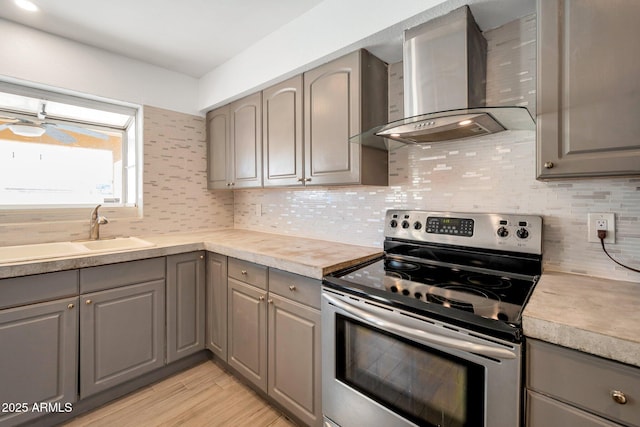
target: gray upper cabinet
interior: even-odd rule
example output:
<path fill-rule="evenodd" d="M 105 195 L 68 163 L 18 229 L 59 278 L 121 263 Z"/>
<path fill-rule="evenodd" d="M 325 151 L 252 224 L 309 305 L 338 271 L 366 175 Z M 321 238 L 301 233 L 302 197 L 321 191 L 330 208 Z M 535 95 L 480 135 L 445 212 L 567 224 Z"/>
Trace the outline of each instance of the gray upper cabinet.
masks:
<path fill-rule="evenodd" d="M 303 155 L 303 107 L 302 76 L 297 76 L 286 81 L 264 90 L 262 95 L 263 109 L 263 149 L 264 187 L 279 186 L 295 186 L 304 184 Z"/>
<path fill-rule="evenodd" d="M 640 106 L 640 29 L 640 3 L 636 0 L 619 0 L 614 5 L 596 0 L 538 0 L 538 36 L 537 135 L 537 174 L 539 179 L 575 177 L 629 175 L 640 175 L 640 121 L 637 116 Z"/>
<path fill-rule="evenodd" d="M 64 410 L 64 404 L 76 402 L 77 392 L 78 298 L 73 297 L 14 308 L 0 310 L 0 404 L 6 405 L 17 404 L 27 404 L 16 408 L 2 406 L 0 414 L 0 427 L 13 426 L 45 414 L 31 410 L 33 404 L 47 403 L 58 403 Z M 39 281 L 42 286 L 47 282 L 40 277 L 32 280 Z M 75 285 L 77 290 L 77 279 Z"/>
<path fill-rule="evenodd" d="M 80 375 L 80 397 L 84 398 L 163 366 L 165 359 L 165 258 L 155 258 L 146 260 L 88 268 L 80 270 Z"/>
<path fill-rule="evenodd" d="M 386 151 L 378 150 L 349 142 L 349 138 L 387 121 L 387 79 L 386 64 L 364 50 L 360 50 L 304 73 L 304 121 L 305 177 L 307 184 L 316 185 L 341 184 L 388 185 L 388 160 Z"/>
<path fill-rule="evenodd" d="M 216 356 L 226 362 L 227 360 L 227 257 L 216 253 L 207 253 L 207 263 L 206 272 L 207 276 L 206 285 L 206 333 L 207 337 L 206 346 Z"/>
<path fill-rule="evenodd" d="M 209 112 L 206 119 L 207 123 L 208 153 L 207 151 L 208 167 L 208 189 L 219 189 L 228 188 L 231 181 L 228 175 L 227 166 L 230 162 L 229 131 L 229 122 L 230 118 L 228 105 Z"/>
<path fill-rule="evenodd" d="M 204 349 L 205 345 L 205 252 L 193 252 L 184 254 L 168 256 L 166 265 L 167 271 L 166 305 L 167 325 L 167 364 Z"/>
<path fill-rule="evenodd" d="M 229 104 L 230 124 L 229 141 L 231 161 L 227 165 L 227 175 L 231 177 L 230 186 L 234 188 L 254 188 L 262 186 L 262 108 L 261 93 L 256 93 Z"/>

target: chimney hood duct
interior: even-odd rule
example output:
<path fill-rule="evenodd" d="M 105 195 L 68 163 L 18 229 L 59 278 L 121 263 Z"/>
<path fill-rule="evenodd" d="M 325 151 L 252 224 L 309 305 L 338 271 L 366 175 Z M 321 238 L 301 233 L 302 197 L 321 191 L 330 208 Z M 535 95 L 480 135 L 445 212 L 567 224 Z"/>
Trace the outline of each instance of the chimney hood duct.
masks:
<path fill-rule="evenodd" d="M 464 6 L 447 14 L 405 31 L 403 51 L 404 83 L 404 106 L 406 118 L 374 129 L 353 138 L 351 141 L 384 149 L 393 149 L 407 144 L 430 143 L 462 139 L 491 134 L 507 130 L 535 130 L 535 124 L 526 107 L 511 106 L 485 107 L 486 65 L 487 43 L 476 23 L 468 6 Z"/>

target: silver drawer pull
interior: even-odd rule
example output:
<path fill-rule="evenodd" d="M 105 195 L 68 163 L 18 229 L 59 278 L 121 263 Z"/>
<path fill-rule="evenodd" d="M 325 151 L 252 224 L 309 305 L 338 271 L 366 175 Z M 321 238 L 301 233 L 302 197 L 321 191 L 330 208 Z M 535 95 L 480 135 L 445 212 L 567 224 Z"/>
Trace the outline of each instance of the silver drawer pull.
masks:
<path fill-rule="evenodd" d="M 618 390 L 612 390 L 611 392 L 611 396 L 614 401 L 619 404 L 623 405 L 627 403 L 627 399 L 625 394 L 622 392 Z"/>
<path fill-rule="evenodd" d="M 296 286 L 294 285 L 290 285 L 289 288 L 290 291 L 294 291 L 296 290 Z"/>

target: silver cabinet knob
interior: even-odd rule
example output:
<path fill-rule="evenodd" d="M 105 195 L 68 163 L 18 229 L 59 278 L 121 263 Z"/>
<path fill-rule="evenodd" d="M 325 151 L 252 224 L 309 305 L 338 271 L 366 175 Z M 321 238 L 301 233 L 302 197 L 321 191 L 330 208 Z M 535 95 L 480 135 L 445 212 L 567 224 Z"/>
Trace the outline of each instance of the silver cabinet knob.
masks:
<path fill-rule="evenodd" d="M 304 182 L 304 178 L 299 178 L 298 177 L 297 182 Z"/>
<path fill-rule="evenodd" d="M 199 259 L 202 260 L 205 258 L 204 255 L 200 255 Z"/>
<path fill-rule="evenodd" d="M 72 303 L 68 304 L 68 309 L 72 309 L 76 306 Z"/>
<path fill-rule="evenodd" d="M 265 296 L 260 296 L 259 299 L 260 301 L 264 301 L 265 300 Z"/>
<path fill-rule="evenodd" d="M 243 275 L 247 275 L 248 274 L 247 270 L 241 270 L 241 274 Z"/>
<path fill-rule="evenodd" d="M 554 163 L 549 161 L 544 163 L 544 168 L 549 169 L 553 168 L 554 167 Z"/>
<path fill-rule="evenodd" d="M 88 305 L 92 304 L 92 300 L 91 299 L 87 299 L 85 302 L 86 305 Z"/>
<path fill-rule="evenodd" d="M 293 292 L 294 291 L 296 290 L 296 286 L 294 285 L 290 285 L 289 288 L 289 290 Z"/>
<path fill-rule="evenodd" d="M 313 179 L 309 178 L 306 178 L 305 177 L 304 182 L 309 182 Z"/>
<path fill-rule="evenodd" d="M 273 299 L 269 299 L 268 302 L 269 304 L 273 304 L 274 303 Z"/>
<path fill-rule="evenodd" d="M 627 399 L 625 394 L 621 391 L 617 390 L 612 390 L 611 392 L 611 396 L 614 401 L 619 404 L 623 405 L 627 403 Z"/>

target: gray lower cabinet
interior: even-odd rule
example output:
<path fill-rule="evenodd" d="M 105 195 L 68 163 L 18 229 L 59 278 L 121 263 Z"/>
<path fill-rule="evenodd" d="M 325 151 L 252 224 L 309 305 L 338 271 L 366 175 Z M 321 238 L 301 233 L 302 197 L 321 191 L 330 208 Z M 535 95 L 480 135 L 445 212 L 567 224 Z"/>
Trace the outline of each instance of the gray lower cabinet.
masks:
<path fill-rule="evenodd" d="M 228 364 L 308 426 L 322 426 L 321 384 L 320 281 L 229 257 L 228 265 Z"/>
<path fill-rule="evenodd" d="M 596 0 L 539 0 L 537 4 L 538 40 L 537 123 L 537 174 L 539 179 L 625 175 L 640 175 L 640 122 L 638 118 L 638 106 L 640 102 L 640 46 L 640 3 L 636 0 L 618 0 L 613 7 L 610 3 Z"/>
<path fill-rule="evenodd" d="M 361 49 L 304 73 L 304 145 L 306 185 L 352 184 L 373 185 L 388 185 L 388 152 L 349 142 L 350 137 L 357 135 L 373 127 L 387 122 L 387 69 L 385 64 L 365 50 Z"/>
<path fill-rule="evenodd" d="M 528 352 L 526 374 L 527 393 L 526 418 L 528 427 L 601 426 L 640 426 L 640 369 L 570 349 L 531 339 L 526 342 Z"/>
<path fill-rule="evenodd" d="M 163 366 L 165 362 L 165 258 L 155 258 L 145 260 L 87 268 L 80 271 L 80 397 L 85 398 Z"/>
<path fill-rule="evenodd" d="M 276 269 L 269 268 L 269 301 L 268 307 L 269 331 L 268 366 L 269 395 L 307 425 L 312 426 L 322 426 L 321 353 L 321 317 L 320 313 L 321 293 L 321 281 Z"/>
<path fill-rule="evenodd" d="M 255 286 L 241 282 L 233 278 L 228 278 L 228 364 L 261 390 L 266 392 L 267 388 L 267 320 L 266 291 Z"/>
<path fill-rule="evenodd" d="M 206 347 L 217 357 L 226 362 L 227 360 L 227 293 L 228 289 L 227 280 L 227 257 L 216 253 L 208 252 L 206 256 L 206 325 Z"/>
<path fill-rule="evenodd" d="M 13 426 L 45 414 L 47 410 L 35 410 L 33 405 L 48 404 L 58 405 L 60 411 L 65 411 L 65 404 L 74 403 L 77 397 L 78 297 L 72 297 L 47 302 L 0 310 L 0 406 L 0 427 Z"/>
<path fill-rule="evenodd" d="M 205 272 L 206 264 L 204 251 L 195 252 L 168 256 L 166 262 L 166 324 L 167 364 L 205 349 Z"/>

